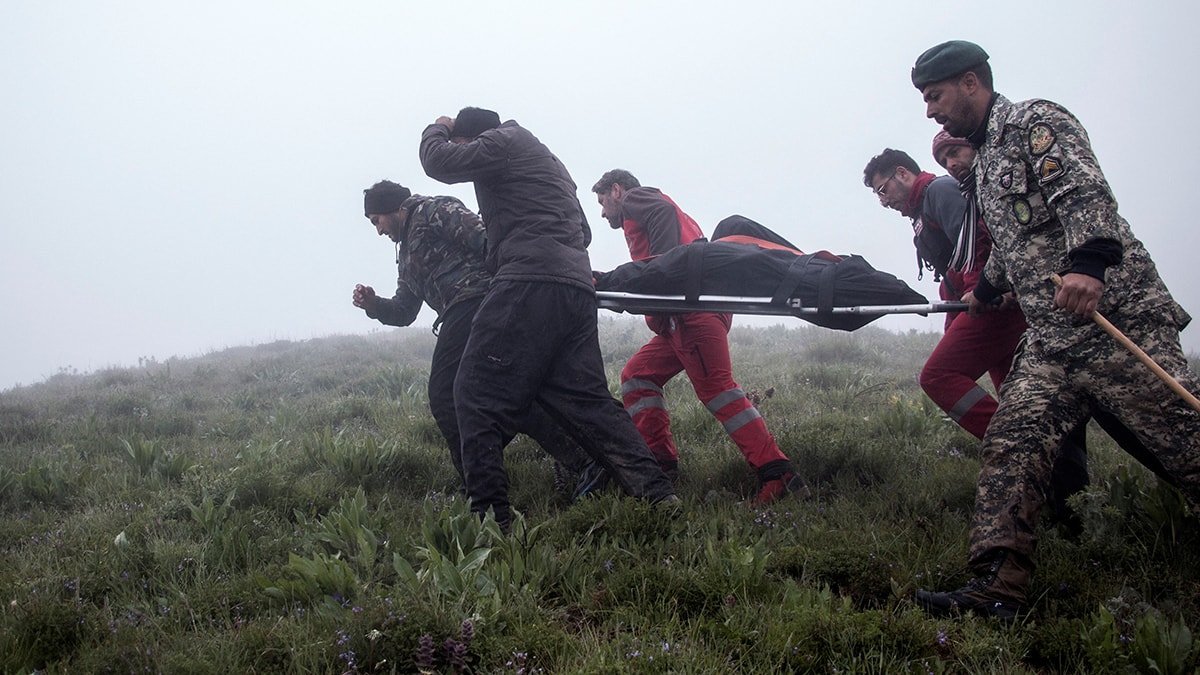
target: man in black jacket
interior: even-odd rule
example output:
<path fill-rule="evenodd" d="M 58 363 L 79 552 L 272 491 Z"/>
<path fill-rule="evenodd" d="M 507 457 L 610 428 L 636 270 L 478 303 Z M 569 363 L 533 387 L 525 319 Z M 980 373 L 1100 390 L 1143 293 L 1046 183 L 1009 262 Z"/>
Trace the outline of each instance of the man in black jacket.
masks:
<path fill-rule="evenodd" d="M 494 277 L 475 318 L 454 386 L 468 496 L 478 514 L 493 508 L 497 521 L 507 527 L 510 517 L 502 452 L 504 438 L 512 434 L 519 414 L 536 399 L 629 494 L 656 502 L 675 499 L 672 486 L 619 402 L 609 392 L 598 342 L 595 299 L 587 247 L 592 236 L 576 194 L 576 186 L 563 164 L 533 135 L 512 120 L 501 124 L 496 112 L 465 107 L 455 119 L 440 117 L 422 133 L 419 158 L 428 176 L 446 183 L 473 182 L 488 241 L 486 265 Z"/>
<path fill-rule="evenodd" d="M 368 316 L 390 326 L 409 326 L 416 318 L 423 304 L 427 304 L 439 315 L 434 325 L 437 339 L 431 363 L 428 390 L 429 405 L 434 418 L 447 443 L 453 465 L 462 480 L 464 473 L 461 458 L 461 447 L 452 388 L 470 332 L 471 322 L 492 278 L 483 267 L 486 250 L 485 230 L 479 217 L 455 197 L 415 195 L 401 185 L 384 180 L 364 191 L 364 211 L 379 236 L 386 236 L 396 244 L 397 290 L 392 299 L 377 296 L 372 286 L 356 285 L 352 298 L 354 305 L 364 310 Z M 521 418 L 517 430 L 536 440 L 556 461 L 556 480 L 564 471 L 581 476 L 575 492 L 579 497 L 606 481 L 579 446 L 537 405 L 532 405 Z"/>

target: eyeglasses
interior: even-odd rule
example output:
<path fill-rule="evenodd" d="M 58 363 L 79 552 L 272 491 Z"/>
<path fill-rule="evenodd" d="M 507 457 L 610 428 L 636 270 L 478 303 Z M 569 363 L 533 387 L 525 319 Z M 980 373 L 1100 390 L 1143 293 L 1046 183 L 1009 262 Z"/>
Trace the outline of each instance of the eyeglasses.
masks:
<path fill-rule="evenodd" d="M 886 197 L 888 184 L 894 179 L 899 168 L 898 166 L 879 187 L 873 189 L 874 194 L 878 197 Z"/>

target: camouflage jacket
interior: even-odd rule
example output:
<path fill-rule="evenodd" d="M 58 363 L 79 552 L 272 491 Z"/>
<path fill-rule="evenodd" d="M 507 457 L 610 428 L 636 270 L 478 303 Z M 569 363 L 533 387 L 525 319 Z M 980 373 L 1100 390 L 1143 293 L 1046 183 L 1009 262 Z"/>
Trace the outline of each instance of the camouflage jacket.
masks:
<path fill-rule="evenodd" d="M 443 196 L 431 197 L 413 195 L 402 204 L 408 215 L 401 228 L 397 250 L 398 277 L 396 295 L 390 299 L 378 298 L 374 311 L 368 312 L 369 316 L 389 325 L 405 326 L 414 322 L 423 301 L 441 316 L 444 311 L 456 303 L 485 293 L 491 278 L 484 268 L 486 249 L 485 229 L 479 217 L 456 198 Z"/>
<path fill-rule="evenodd" d="M 1050 279 L 1052 273 L 1064 274 L 1072 265 L 1067 253 L 1092 239 L 1111 239 L 1123 246 L 1122 261 L 1106 269 L 1105 287 L 1097 310 L 1119 327 L 1128 318 L 1145 314 L 1162 317 L 1181 328 L 1191 319 L 1170 295 L 1145 248 L 1119 213 L 1117 204 L 1093 152 L 1085 129 L 1069 111 L 1052 102 L 1038 99 L 1015 103 L 998 94 L 987 122 L 986 138 L 976 158 L 977 191 L 981 212 L 993 239 L 993 250 L 982 274 L 995 288 L 1015 290 L 1030 327 L 1027 337 L 1051 353 L 1070 347 L 1102 330 L 1092 322 L 1054 307 L 1055 286 Z"/>

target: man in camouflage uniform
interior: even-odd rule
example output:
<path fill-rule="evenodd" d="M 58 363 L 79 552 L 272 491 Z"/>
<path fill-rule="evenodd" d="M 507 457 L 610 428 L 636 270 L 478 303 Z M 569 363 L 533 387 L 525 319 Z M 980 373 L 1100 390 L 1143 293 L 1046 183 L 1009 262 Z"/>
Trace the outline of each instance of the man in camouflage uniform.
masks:
<path fill-rule="evenodd" d="M 1014 103 L 994 92 L 987 53 L 971 42 L 953 41 L 935 46 L 918 57 L 911 79 L 926 101 L 927 113 L 953 135 L 967 138 L 978 151 L 975 166 L 977 199 L 994 243 L 991 255 L 973 292 L 966 299 L 975 314 L 1007 290 L 1014 290 L 1030 327 L 1001 393 L 1001 402 L 985 435 L 969 549 L 969 564 L 978 576 L 961 589 L 948 592 L 917 591 L 917 602 L 934 614 L 970 610 L 1009 620 L 1024 609 L 1032 565 L 1036 518 L 1045 498 L 1049 473 L 1063 436 L 1095 410 L 1112 414 L 1141 441 L 1194 508 L 1200 504 L 1200 416 L 1089 318 L 1097 309 L 1186 387 L 1195 392 L 1198 384 L 1179 345 L 1179 331 L 1191 318 L 1170 296 L 1145 248 L 1122 217 L 1080 122 L 1061 106 L 1043 99 Z M 1050 280 L 1054 273 L 1062 275 L 1061 289 Z"/>
<path fill-rule="evenodd" d="M 356 285 L 352 303 L 383 324 L 406 327 L 415 320 L 423 302 L 439 314 L 434 326 L 437 335 L 428 384 L 429 405 L 436 423 L 447 443 L 454 467 L 462 480 L 464 473 L 453 386 L 474 317 L 492 276 L 483 268 L 487 237 L 479 216 L 454 197 L 413 195 L 408 189 L 390 181 L 382 181 L 364 191 L 365 213 L 380 236 L 388 236 L 396 245 L 398 277 L 396 294 L 390 299 L 378 297 L 371 286 Z M 517 430 L 536 440 L 557 462 L 571 472 L 582 476 L 576 495 L 587 492 L 601 470 L 596 468 L 579 446 L 536 404 L 531 406 Z"/>

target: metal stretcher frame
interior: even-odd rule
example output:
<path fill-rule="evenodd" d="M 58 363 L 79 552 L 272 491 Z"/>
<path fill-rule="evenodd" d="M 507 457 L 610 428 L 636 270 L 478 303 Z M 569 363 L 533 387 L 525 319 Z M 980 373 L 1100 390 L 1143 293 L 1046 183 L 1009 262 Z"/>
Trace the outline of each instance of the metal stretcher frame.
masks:
<path fill-rule="evenodd" d="M 683 295 L 649 295 L 609 291 L 596 291 L 598 307 L 612 311 L 636 314 L 696 312 L 699 311 L 741 314 L 791 316 L 819 315 L 822 311 L 815 307 L 803 307 L 798 298 L 790 298 L 783 304 L 774 304 L 769 297 L 752 297 L 700 295 L 696 301 L 688 302 Z M 833 307 L 828 312 L 833 314 L 862 314 L 867 315 L 948 313 L 967 310 L 967 303 L 940 301 L 926 304 L 904 305 L 876 305 Z"/>

